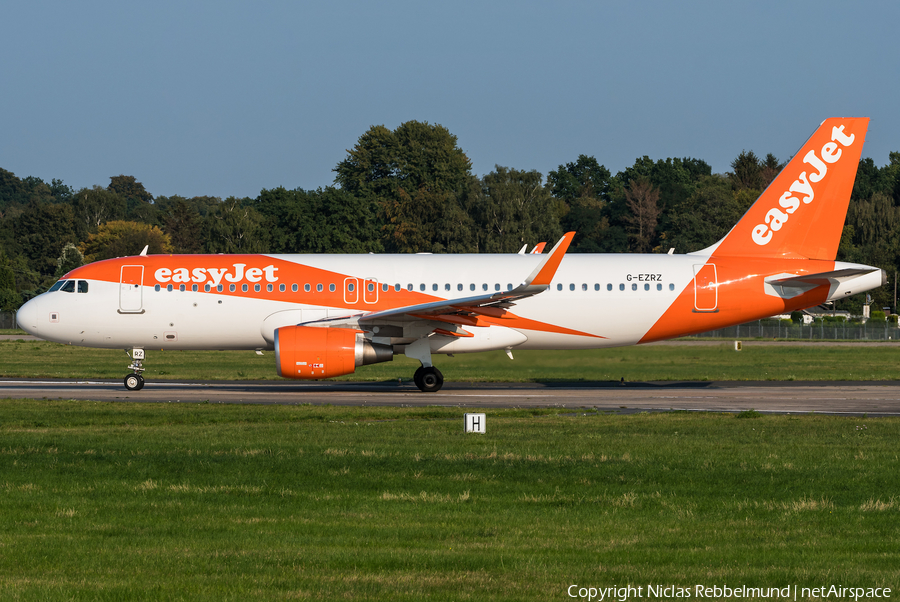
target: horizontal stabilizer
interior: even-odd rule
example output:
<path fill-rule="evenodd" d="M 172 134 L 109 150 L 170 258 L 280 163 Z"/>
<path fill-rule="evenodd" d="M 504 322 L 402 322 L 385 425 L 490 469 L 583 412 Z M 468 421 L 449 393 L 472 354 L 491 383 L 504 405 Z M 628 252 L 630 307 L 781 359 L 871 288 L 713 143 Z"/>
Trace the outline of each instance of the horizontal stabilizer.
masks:
<path fill-rule="evenodd" d="M 826 272 L 801 275 L 783 274 L 767 278 L 764 285 L 766 294 L 786 299 L 791 299 L 799 296 L 819 286 L 829 286 L 828 300 L 838 299 L 860 291 L 878 287 L 886 284 L 886 273 L 881 269 L 855 264 L 842 264 L 854 267 L 848 267 Z"/>
<path fill-rule="evenodd" d="M 859 268 L 847 268 L 828 272 L 824 272 L 799 276 L 793 276 L 776 280 L 766 280 L 771 284 L 790 287 L 801 287 L 805 285 L 811 285 L 816 286 L 826 284 L 830 284 L 833 279 L 839 282 L 845 281 L 880 270 L 872 268 L 865 269 Z"/>

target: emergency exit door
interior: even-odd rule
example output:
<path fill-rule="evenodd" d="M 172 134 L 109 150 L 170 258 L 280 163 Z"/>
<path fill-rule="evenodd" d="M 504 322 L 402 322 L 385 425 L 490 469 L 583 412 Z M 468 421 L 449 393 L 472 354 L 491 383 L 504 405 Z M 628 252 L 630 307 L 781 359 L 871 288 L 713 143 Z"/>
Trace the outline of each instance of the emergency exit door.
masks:
<path fill-rule="evenodd" d="M 694 312 L 717 312 L 718 292 L 718 288 L 716 266 L 712 263 L 701 265 L 694 265 L 694 295 L 695 299 Z"/>

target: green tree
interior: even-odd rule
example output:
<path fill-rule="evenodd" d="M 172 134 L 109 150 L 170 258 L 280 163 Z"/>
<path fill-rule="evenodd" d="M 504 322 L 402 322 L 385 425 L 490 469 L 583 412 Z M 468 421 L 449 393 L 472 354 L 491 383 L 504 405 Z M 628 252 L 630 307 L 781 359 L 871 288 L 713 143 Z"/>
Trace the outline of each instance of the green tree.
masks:
<path fill-rule="evenodd" d="M 142 183 L 137 181 L 134 176 L 119 175 L 110 177 L 110 183 L 107 188 L 111 192 L 115 193 L 125 200 L 126 206 L 126 219 L 133 221 L 138 221 L 149 224 L 158 224 L 158 211 L 153 202 L 153 195 L 146 191 Z"/>
<path fill-rule="evenodd" d="M 261 253 L 268 252 L 266 233 L 263 227 L 263 218 L 257 210 L 234 197 L 229 197 L 207 215 L 205 222 L 206 240 L 206 251 L 212 253 Z"/>
<path fill-rule="evenodd" d="M 56 179 L 51 179 L 50 190 L 53 197 L 59 202 L 67 203 L 71 201 L 75 193 L 74 189 L 70 186 L 64 184 L 62 180 Z"/>
<path fill-rule="evenodd" d="M 731 164 L 733 170 L 729 175 L 735 187 L 739 189 L 751 189 L 761 191 L 765 188 L 765 181 L 763 175 L 763 164 L 754 152 L 744 150 L 739 155 Z"/>
<path fill-rule="evenodd" d="M 110 177 L 110 183 L 106 189 L 117 194 L 128 202 L 132 201 L 146 203 L 151 203 L 153 200 L 153 195 L 146 191 L 142 183 L 138 182 L 134 176 L 119 175 L 119 176 Z"/>
<path fill-rule="evenodd" d="M 444 214 L 459 215 L 459 202 L 470 181 L 471 162 L 457 145 L 457 138 L 442 126 L 409 120 L 393 131 L 382 125 L 371 127 L 335 168 L 335 182 L 346 192 L 361 200 L 378 204 L 384 248 L 394 252 L 432 251 L 436 246 L 448 247 L 436 225 Z"/>
<path fill-rule="evenodd" d="M 61 277 L 70 271 L 84 264 L 84 256 L 74 243 L 68 243 L 63 247 L 61 255 L 57 259 L 57 269 L 55 275 L 57 279 Z"/>
<path fill-rule="evenodd" d="M 648 180 L 650 184 L 659 189 L 659 198 L 657 204 L 659 215 L 657 230 L 663 232 L 671 228 L 670 221 L 675 214 L 675 208 L 693 195 L 696 190 L 698 182 L 703 178 L 711 175 L 711 167 L 704 161 L 692 158 L 671 158 L 654 161 L 645 156 L 636 160 L 634 165 L 616 174 L 615 181 L 617 186 L 610 189 L 610 218 L 611 226 L 617 226 L 627 230 L 631 227 L 630 221 L 632 213 L 628 206 L 625 191 L 632 181 Z"/>
<path fill-rule="evenodd" d="M 604 245 L 610 242 L 609 203 L 609 193 L 612 182 L 611 173 L 592 156 L 580 155 L 577 160 L 560 166 L 557 170 L 549 172 L 547 182 L 554 196 L 561 203 L 558 212 L 564 230 L 577 232 L 571 248 L 576 252 L 601 252 L 605 250 Z"/>
<path fill-rule="evenodd" d="M 171 240 L 174 252 L 179 253 L 202 253 L 203 241 L 203 220 L 198 210 L 191 206 L 184 198 L 177 198 L 172 202 L 168 204 L 165 210 L 161 212 L 165 230 Z"/>
<path fill-rule="evenodd" d="M 669 227 L 661 234 L 660 250 L 664 252 L 674 247 L 678 253 L 693 252 L 710 246 L 722 238 L 740 219 L 747 207 L 743 192 L 735 192 L 729 179 L 716 175 L 711 175 L 700 180 L 694 193 L 675 207 L 669 221 Z"/>
<path fill-rule="evenodd" d="M 83 188 L 76 193 L 72 200 L 72 206 L 76 221 L 75 226 L 79 238 L 83 240 L 91 233 L 95 232 L 100 225 L 112 220 L 120 220 L 125 217 L 126 209 L 126 202 L 120 195 L 107 189 L 95 185 L 91 188 Z"/>
<path fill-rule="evenodd" d="M 6 256 L 0 248 L 0 310 L 5 312 L 14 311 L 21 305 L 21 296 L 17 290 L 15 273 Z"/>
<path fill-rule="evenodd" d="M 288 253 L 309 252 L 320 245 L 318 232 L 324 225 L 324 217 L 318 214 L 316 203 L 307 192 L 301 189 L 289 190 L 282 187 L 271 189 L 263 189 L 253 204 L 254 208 L 260 213 L 263 219 L 263 226 L 268 233 L 269 251 L 275 253 Z M 324 252 L 330 252 L 329 248 Z"/>
<path fill-rule="evenodd" d="M 544 188 L 542 175 L 536 171 L 523 171 L 497 166 L 494 171 L 482 178 L 481 194 L 470 202 L 469 211 L 478 227 L 478 251 L 483 252 L 515 253 L 525 244 L 532 246 L 540 242 L 554 242 L 562 236 L 555 199 L 551 196 L 549 188 Z"/>
<path fill-rule="evenodd" d="M 847 224 L 854 226 L 854 243 L 861 245 L 870 245 L 882 241 L 889 241 L 900 223 L 900 207 L 895 206 L 891 197 L 883 192 L 875 192 L 869 200 L 852 200 L 848 208 Z"/>
<path fill-rule="evenodd" d="M 13 173 L 0 168 L 0 211 L 4 210 L 8 207 L 14 205 L 21 205 L 27 203 L 26 188 L 20 179 Z"/>
<path fill-rule="evenodd" d="M 45 276 L 54 274 L 56 270 L 56 260 L 65 245 L 76 241 L 74 225 L 74 215 L 71 206 L 66 204 L 49 204 L 33 199 L 14 221 L 15 242 L 19 252 L 27 259 L 30 266 L 39 273 Z"/>

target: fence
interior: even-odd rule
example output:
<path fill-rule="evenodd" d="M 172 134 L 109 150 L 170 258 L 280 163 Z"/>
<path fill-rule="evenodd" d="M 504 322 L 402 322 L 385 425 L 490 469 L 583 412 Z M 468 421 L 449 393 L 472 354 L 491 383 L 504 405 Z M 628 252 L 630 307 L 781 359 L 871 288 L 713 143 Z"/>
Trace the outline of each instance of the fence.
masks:
<path fill-rule="evenodd" d="M 700 338 L 719 338 L 736 340 L 757 338 L 770 339 L 831 340 L 859 340 L 882 341 L 900 340 L 900 328 L 893 324 L 877 323 L 864 324 L 852 323 L 824 323 L 808 325 L 791 325 L 766 323 L 757 321 L 698 334 L 692 336 Z"/>
<path fill-rule="evenodd" d="M 824 323 L 809 325 L 786 325 L 779 322 L 775 324 L 757 321 L 711 331 L 692 336 L 696 338 L 718 338 L 735 340 L 759 338 L 770 339 L 833 340 L 849 340 L 896 341 L 900 340 L 900 328 L 893 324 Z M 15 313 L 0 312 L 0 329 L 12 329 L 17 327 Z"/>

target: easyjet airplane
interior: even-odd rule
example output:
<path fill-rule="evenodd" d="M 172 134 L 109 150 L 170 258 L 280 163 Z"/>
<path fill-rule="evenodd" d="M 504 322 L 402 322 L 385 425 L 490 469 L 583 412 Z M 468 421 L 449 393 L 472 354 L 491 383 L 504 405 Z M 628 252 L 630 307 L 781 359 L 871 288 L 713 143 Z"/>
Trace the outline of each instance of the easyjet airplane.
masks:
<path fill-rule="evenodd" d="M 400 353 L 422 362 L 413 379 L 421 391 L 439 391 L 444 379 L 433 363 L 433 355 L 498 350 L 537 349 L 580 349 L 633 345 L 696 333 L 802 309 L 876 288 L 886 282 L 883 269 L 834 261 L 868 124 L 866 118 L 835 118 L 825 121 L 729 233 L 714 246 L 688 254 L 565 254 L 575 233 L 567 233 L 547 254 L 455 255 L 143 255 L 100 261 L 70 271 L 46 293 L 29 301 L 18 311 L 18 322 L 27 332 L 51 341 L 84 346 L 125 349 L 133 359 L 124 382 L 128 390 L 142 389 L 145 354 L 148 349 L 275 349 L 277 374 L 293 379 L 321 379 L 352 373 L 358 366 L 388 361 Z"/>

